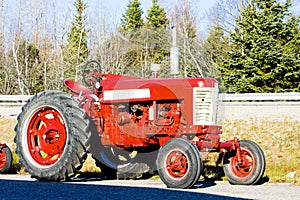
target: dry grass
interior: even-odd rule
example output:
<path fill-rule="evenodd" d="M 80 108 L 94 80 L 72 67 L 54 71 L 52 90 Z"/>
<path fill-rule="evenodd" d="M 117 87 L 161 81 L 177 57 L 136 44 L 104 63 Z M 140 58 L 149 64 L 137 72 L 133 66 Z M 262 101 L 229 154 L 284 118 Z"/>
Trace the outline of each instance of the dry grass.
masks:
<path fill-rule="evenodd" d="M 265 154 L 267 165 L 265 175 L 265 177 L 268 177 L 270 182 L 289 182 L 297 184 L 300 184 L 300 122 L 286 118 L 280 120 L 268 119 L 261 119 L 263 120 L 256 119 L 228 121 L 224 121 L 220 124 L 223 126 L 223 133 L 221 137 L 222 142 L 235 136 L 239 137 L 239 139 L 246 139 L 254 141 L 261 146 Z M 12 118 L 1 118 L 0 120 L 0 128 L 1 132 L 0 137 L 0 141 L 7 143 L 11 148 L 13 152 L 15 148 L 15 144 L 12 142 L 15 135 L 14 128 L 17 121 Z M 94 160 L 89 156 L 81 171 L 82 172 L 88 172 L 97 173 L 101 170 L 95 166 Z M 224 179 L 221 168 L 215 169 L 209 167 L 205 169 L 206 178 L 222 177 Z M 19 173 L 22 173 L 22 169 L 18 163 L 17 155 L 14 155 L 14 166 Z M 218 157 L 214 154 L 206 155 L 209 160 L 214 161 Z"/>
<path fill-rule="evenodd" d="M 240 139 L 247 139 L 257 142 L 263 150 L 265 154 L 267 163 L 265 175 L 269 178 L 270 182 L 291 182 L 296 184 L 300 184 L 300 122 L 288 118 L 276 119 L 253 119 L 247 120 L 225 121 L 222 123 L 223 127 L 223 131 L 222 140 L 230 139 L 236 136 Z"/>
<path fill-rule="evenodd" d="M 15 149 L 15 145 L 13 141 L 15 136 L 15 133 L 14 128 L 17 122 L 18 121 L 14 118 L 2 117 L 0 117 L 0 142 L 5 143 L 13 150 Z"/>

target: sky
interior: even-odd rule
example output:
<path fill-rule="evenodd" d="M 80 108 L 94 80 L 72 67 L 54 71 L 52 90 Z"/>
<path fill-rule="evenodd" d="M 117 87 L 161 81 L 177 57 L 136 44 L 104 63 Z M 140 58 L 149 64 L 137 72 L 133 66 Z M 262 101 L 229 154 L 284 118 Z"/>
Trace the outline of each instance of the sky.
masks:
<path fill-rule="evenodd" d="M 91 6 L 92 5 L 94 6 L 93 7 L 88 8 L 92 10 L 92 12 L 96 13 L 99 7 L 103 7 L 110 11 L 111 12 L 107 14 L 110 15 L 111 24 L 112 23 L 115 25 L 120 23 L 120 19 L 122 15 L 126 10 L 129 0 L 110 0 L 112 1 L 104 0 L 89 0 Z M 192 4 L 193 11 L 197 18 L 198 23 L 205 23 L 205 20 L 203 18 L 206 12 L 216 4 L 217 0 L 190 0 L 190 2 L 194 2 Z M 176 2 L 176 0 L 158 0 L 159 5 L 160 5 L 165 8 L 167 12 L 171 10 L 173 8 L 171 3 L 169 2 Z M 152 0 L 140 0 L 141 5 L 145 15 L 148 11 L 152 3 Z M 201 24 L 199 24 L 200 28 Z"/>
<path fill-rule="evenodd" d="M 5 28 L 5 33 L 12 38 L 11 33 L 17 32 L 15 30 L 20 19 L 25 33 L 27 35 L 31 35 L 37 25 L 46 24 L 45 27 L 39 27 L 46 33 L 51 33 L 56 32 L 58 36 L 66 37 L 66 33 L 69 29 L 76 11 L 73 5 L 76 0 L 0 0 L 0 23 L 4 22 L 1 26 Z M 86 13 L 89 23 L 93 25 L 94 34 L 99 34 L 104 35 L 116 30 L 120 25 L 120 20 L 123 13 L 125 13 L 129 0 L 84 0 L 88 6 Z M 188 2 L 192 2 L 192 11 L 196 18 L 196 23 L 199 35 L 203 35 L 207 34 L 207 30 L 209 23 L 209 10 L 213 8 L 217 3 L 218 0 L 188 0 Z M 181 0 L 158 0 L 158 2 L 166 11 L 168 13 L 172 12 L 172 8 L 174 8 L 174 2 L 183 1 Z M 152 0 L 139 0 L 146 15 L 152 3 Z M 300 0 L 294 0 L 295 4 L 298 5 L 299 11 L 300 14 Z M 4 20 L 1 20 L 1 16 L 5 16 Z"/>
<path fill-rule="evenodd" d="M 45 20 L 50 21 L 52 19 L 57 18 L 56 23 L 58 26 L 63 27 L 67 26 L 74 17 L 75 9 L 73 5 L 75 0 L 0 0 L 0 4 L 2 7 L 2 11 L 6 16 L 5 25 L 8 29 L 16 23 L 19 19 L 19 11 L 22 6 L 24 16 L 28 11 L 32 15 L 32 19 L 28 20 L 45 21 Z M 100 24 L 101 21 L 105 20 L 108 29 L 114 29 L 120 25 L 120 19 L 122 15 L 126 10 L 129 0 L 85 0 L 88 6 L 87 11 L 88 20 L 94 24 Z M 206 22 L 203 16 L 205 16 L 205 12 L 209 10 L 218 0 L 189 0 L 192 4 L 193 11 L 196 16 L 199 27 L 203 27 Z M 173 8 L 172 3 L 181 0 L 158 0 L 158 3 L 168 12 Z M 145 15 L 150 8 L 153 0 L 140 0 Z M 44 16 L 56 16 L 54 17 L 48 17 L 46 20 Z M 31 24 L 28 28 L 32 28 Z M 23 23 L 25 25 L 25 18 Z"/>
<path fill-rule="evenodd" d="M 54 16 L 54 15 L 58 18 L 57 23 L 62 26 L 66 25 L 69 21 L 73 19 L 74 14 L 75 10 L 73 4 L 75 0 L 0 0 L 0 9 L 2 6 L 2 12 L 10 17 L 5 22 L 7 26 L 12 23 L 16 22 L 18 19 L 18 11 L 21 5 L 26 13 L 26 7 L 29 7 L 28 11 L 32 12 L 32 8 L 36 7 L 35 13 L 32 15 L 36 14 L 35 18 L 43 16 Z M 126 10 L 129 0 L 83 0 L 88 4 L 87 13 L 89 20 L 95 23 L 99 22 L 99 20 L 105 19 L 106 23 L 107 24 L 112 27 L 117 27 L 120 23 L 120 19 L 122 15 Z M 197 19 L 197 24 L 198 28 L 203 28 L 208 22 L 208 11 L 213 8 L 216 4 L 218 0 L 187 0 L 192 3 L 192 8 L 195 15 Z M 167 12 L 171 11 L 173 2 L 177 2 L 182 0 L 158 0 L 158 2 Z M 146 14 L 152 4 L 152 0 L 140 0 L 144 13 Z M 300 8 L 300 0 L 293 0 L 296 5 Z M 41 11 L 40 7 L 42 4 L 46 4 L 47 8 Z"/>

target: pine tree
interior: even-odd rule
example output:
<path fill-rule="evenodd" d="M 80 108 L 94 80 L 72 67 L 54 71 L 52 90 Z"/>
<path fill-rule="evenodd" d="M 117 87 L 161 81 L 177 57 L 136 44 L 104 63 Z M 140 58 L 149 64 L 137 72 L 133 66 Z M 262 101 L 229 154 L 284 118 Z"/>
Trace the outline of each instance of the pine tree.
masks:
<path fill-rule="evenodd" d="M 158 0 L 152 0 L 152 5 L 150 8 L 146 17 L 146 27 L 151 28 L 166 28 L 166 27 L 169 23 L 167 17 L 166 18 L 166 13 L 164 9 L 158 5 Z"/>
<path fill-rule="evenodd" d="M 298 19 L 289 12 L 292 4 L 288 0 L 284 3 L 280 3 L 275 0 L 253 0 L 252 4 L 243 10 L 240 17 L 237 21 L 237 26 L 230 36 L 232 44 L 228 53 L 229 59 L 225 60 L 218 65 L 218 67 L 222 74 L 222 80 L 227 92 L 234 93 L 261 92 L 274 92 L 299 91 L 300 65 L 299 53 L 300 49 L 299 43 L 300 39 Z"/>
<path fill-rule="evenodd" d="M 145 25 L 144 32 L 147 37 L 146 39 L 150 48 L 148 53 L 152 63 L 161 63 L 166 59 L 164 58 L 169 57 L 169 49 L 164 47 L 166 46 L 164 45 L 168 40 L 165 29 L 169 23 L 164 8 L 160 7 L 157 0 L 152 0 L 152 4 L 148 12 L 146 17 L 146 21 Z"/>
<path fill-rule="evenodd" d="M 125 13 L 122 15 L 121 22 L 121 30 L 124 31 L 130 31 L 138 29 L 142 27 L 144 22 L 143 21 L 142 17 L 143 13 L 140 2 L 137 0 L 130 0 Z"/>
<path fill-rule="evenodd" d="M 86 11 L 87 5 L 83 0 L 75 0 L 74 7 L 75 7 L 77 12 L 74 20 L 72 23 L 71 28 L 69 34 L 68 32 L 67 44 L 64 48 L 64 59 L 65 63 L 69 65 L 66 74 L 67 78 L 74 78 L 74 76 L 76 80 L 77 70 L 78 72 L 77 66 L 84 62 L 88 55 L 87 39 L 86 38 L 89 31 L 86 27 L 87 20 L 85 15 L 84 14 L 85 9 Z"/>
<path fill-rule="evenodd" d="M 226 53 L 230 51 L 229 47 L 230 48 L 228 36 L 225 35 L 224 29 L 216 24 L 215 24 L 209 32 L 209 34 L 204 44 L 205 53 L 208 60 L 208 64 L 210 67 L 212 72 L 208 75 L 210 76 L 219 79 L 221 79 L 221 75 L 218 71 L 215 66 L 222 66 L 222 62 L 229 59 L 228 55 Z M 223 85 L 219 85 L 221 89 L 224 89 Z"/>

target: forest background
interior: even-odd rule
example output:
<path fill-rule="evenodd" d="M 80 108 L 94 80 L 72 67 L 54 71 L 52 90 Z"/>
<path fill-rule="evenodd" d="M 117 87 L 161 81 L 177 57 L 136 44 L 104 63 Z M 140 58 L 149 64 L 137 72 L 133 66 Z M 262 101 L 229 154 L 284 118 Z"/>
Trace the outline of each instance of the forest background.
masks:
<path fill-rule="evenodd" d="M 149 0 L 149 9 L 144 9 L 139 0 L 128 0 L 119 20 L 115 18 L 103 2 L 98 4 L 96 12 L 88 12 L 88 8 L 95 6 L 86 0 L 74 0 L 72 9 L 58 10 L 59 1 L 27 0 L 19 0 L 13 8 L 8 6 L 12 1 L 1 0 L 0 5 L 0 17 L 1 21 L 0 32 L 0 94 L 33 94 L 45 90 L 64 90 L 63 80 L 68 79 L 80 80 L 86 62 L 93 59 L 99 61 L 103 73 L 113 73 L 148 78 L 152 76 L 151 64 L 161 64 L 160 77 L 193 77 L 200 76 L 217 78 L 220 83 L 221 91 L 229 93 L 267 92 L 300 92 L 300 53 L 299 0 L 217 0 L 215 6 L 205 12 L 203 16 L 199 16 L 199 2 L 192 0 L 179 0 L 170 2 L 166 0 Z M 180 70 L 178 75 L 170 74 L 170 50 L 172 46 L 172 30 L 174 26 L 177 33 L 177 45 L 179 49 L 179 58 Z M 61 16 L 56 12 L 65 12 Z M 11 15 L 15 16 L 12 22 Z"/>

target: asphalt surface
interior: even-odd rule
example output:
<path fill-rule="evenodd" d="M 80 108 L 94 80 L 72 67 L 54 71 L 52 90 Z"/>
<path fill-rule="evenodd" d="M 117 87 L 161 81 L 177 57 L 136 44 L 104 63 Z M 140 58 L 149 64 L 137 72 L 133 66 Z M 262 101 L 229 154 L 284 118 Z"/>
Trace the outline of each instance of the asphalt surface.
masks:
<path fill-rule="evenodd" d="M 108 199 L 112 200 L 117 199 L 123 200 L 128 199 L 132 200 L 139 199 L 158 199 L 165 200 L 170 199 L 174 200 L 179 199 L 181 200 L 186 199 L 204 199 L 208 200 L 213 199 L 270 199 L 274 200 L 279 199 L 300 199 L 300 186 L 296 186 L 289 184 L 274 184 L 266 183 L 261 185 L 251 186 L 243 186 L 231 185 L 226 182 L 208 182 L 200 181 L 191 189 L 180 190 L 167 188 L 159 179 L 153 180 L 102 180 L 99 178 L 76 178 L 70 181 L 62 183 L 48 182 L 39 182 L 34 179 L 31 179 L 29 175 L 0 175 L 0 200 L 23 199 L 40 199 L 38 200 L 47 199 Z"/>

